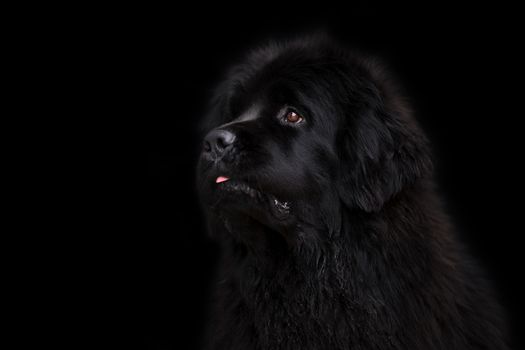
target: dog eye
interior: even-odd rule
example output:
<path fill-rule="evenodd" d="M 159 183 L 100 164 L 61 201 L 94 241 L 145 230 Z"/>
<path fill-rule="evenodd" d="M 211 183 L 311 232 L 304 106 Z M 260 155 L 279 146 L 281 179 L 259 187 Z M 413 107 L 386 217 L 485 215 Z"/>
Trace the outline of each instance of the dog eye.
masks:
<path fill-rule="evenodd" d="M 293 111 L 288 111 L 286 114 L 285 119 L 287 123 L 295 124 L 299 123 L 303 121 L 303 119 L 300 115 Z"/>

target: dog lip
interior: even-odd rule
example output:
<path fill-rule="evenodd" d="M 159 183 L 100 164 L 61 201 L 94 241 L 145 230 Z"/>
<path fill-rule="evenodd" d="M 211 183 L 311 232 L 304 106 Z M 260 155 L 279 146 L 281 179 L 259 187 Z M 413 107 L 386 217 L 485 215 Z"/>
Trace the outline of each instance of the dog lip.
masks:
<path fill-rule="evenodd" d="M 228 181 L 217 182 L 221 191 L 233 193 L 241 193 L 248 196 L 262 205 L 266 206 L 273 216 L 279 219 L 284 219 L 290 214 L 291 206 L 290 202 L 288 201 L 278 199 L 275 195 L 263 192 L 260 190 L 253 187 L 247 182 L 239 180 L 230 180 L 228 177 Z"/>
<path fill-rule="evenodd" d="M 290 214 L 290 202 L 286 201 L 282 201 L 278 199 L 274 196 L 270 196 L 270 209 L 275 218 L 284 219 Z"/>
<path fill-rule="evenodd" d="M 248 195 L 253 198 L 259 197 L 262 193 L 251 186 L 247 183 L 243 181 L 234 181 L 226 177 L 220 176 L 216 178 L 216 183 L 220 185 L 221 190 L 226 191 L 236 192 L 240 192 Z"/>

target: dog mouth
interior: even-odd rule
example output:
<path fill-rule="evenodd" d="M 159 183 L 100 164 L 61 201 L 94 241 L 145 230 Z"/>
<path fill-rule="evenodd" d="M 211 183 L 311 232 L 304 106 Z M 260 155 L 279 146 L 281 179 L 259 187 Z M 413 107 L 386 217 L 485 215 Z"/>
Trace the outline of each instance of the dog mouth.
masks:
<path fill-rule="evenodd" d="M 290 214 L 291 206 L 291 202 L 283 200 L 272 194 L 266 193 L 247 182 L 242 180 L 232 179 L 229 177 L 221 175 L 215 179 L 215 183 L 217 190 L 222 196 L 226 196 L 230 195 L 236 198 L 236 205 L 245 206 L 247 208 L 255 204 L 259 206 L 266 207 L 275 218 L 284 219 Z M 229 203 L 218 203 L 219 208 L 222 205 L 227 206 Z"/>

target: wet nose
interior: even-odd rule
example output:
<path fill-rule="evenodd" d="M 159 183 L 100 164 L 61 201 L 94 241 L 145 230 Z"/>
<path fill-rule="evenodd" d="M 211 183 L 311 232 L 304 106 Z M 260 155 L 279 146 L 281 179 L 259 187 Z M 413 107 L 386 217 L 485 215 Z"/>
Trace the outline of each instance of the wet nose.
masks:
<path fill-rule="evenodd" d="M 208 155 L 215 159 L 221 157 L 225 152 L 231 148 L 236 138 L 235 134 L 227 130 L 221 129 L 214 129 L 205 136 L 204 141 L 203 152 Z"/>

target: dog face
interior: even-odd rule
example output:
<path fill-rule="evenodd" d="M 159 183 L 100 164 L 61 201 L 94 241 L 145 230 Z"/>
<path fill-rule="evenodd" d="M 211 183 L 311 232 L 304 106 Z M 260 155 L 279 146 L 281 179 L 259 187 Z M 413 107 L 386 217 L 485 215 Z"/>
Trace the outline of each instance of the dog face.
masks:
<path fill-rule="evenodd" d="M 219 89 L 211 111 L 206 121 L 206 132 L 197 171 L 199 190 L 205 207 L 211 212 L 230 221 L 248 219 L 281 232 L 292 229 L 302 222 L 332 220 L 318 215 L 330 215 L 344 208 L 371 212 L 381 210 L 387 201 L 404 188 L 429 172 L 430 164 L 425 139 L 387 80 L 374 65 L 348 53 L 319 42 L 299 42 L 283 48 L 272 47 L 256 52 L 243 64 L 236 67 Z"/>

